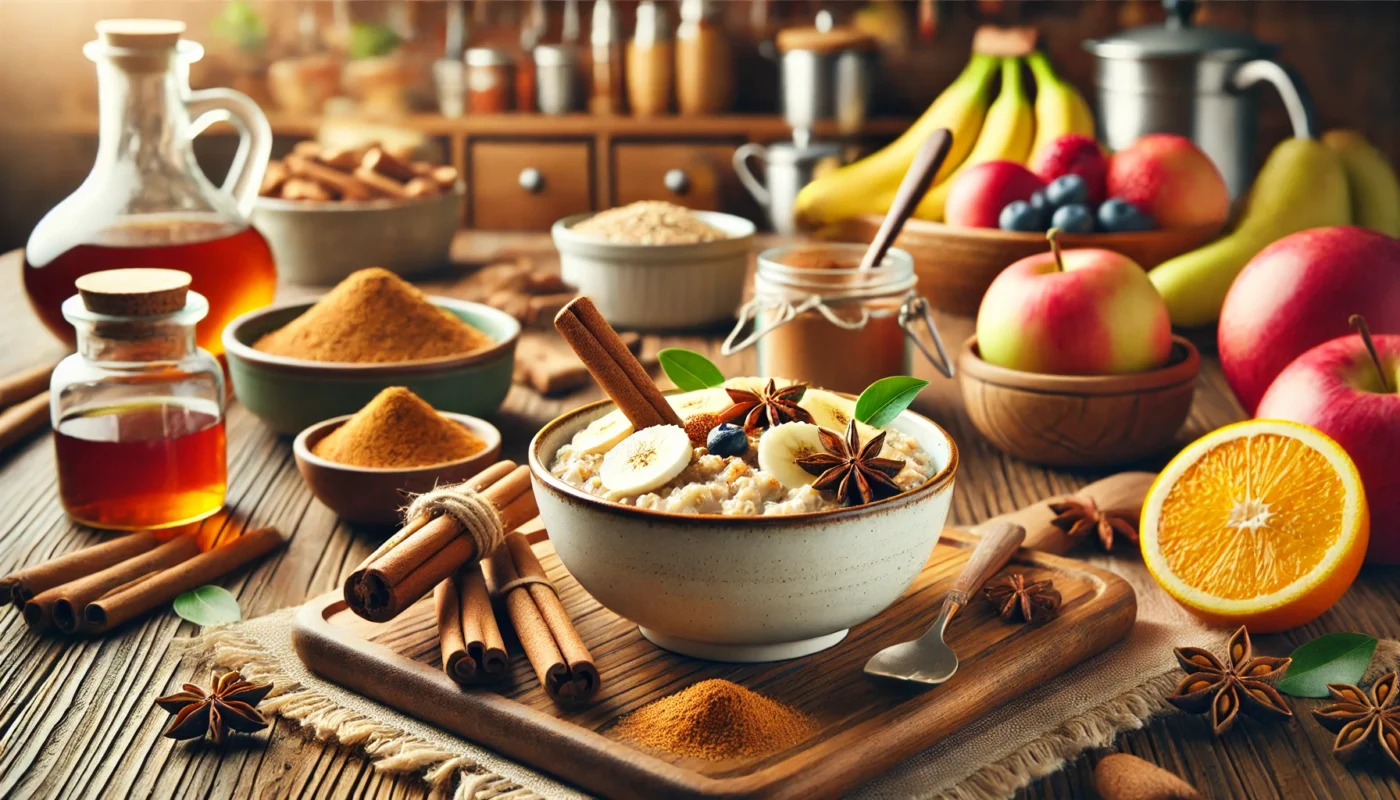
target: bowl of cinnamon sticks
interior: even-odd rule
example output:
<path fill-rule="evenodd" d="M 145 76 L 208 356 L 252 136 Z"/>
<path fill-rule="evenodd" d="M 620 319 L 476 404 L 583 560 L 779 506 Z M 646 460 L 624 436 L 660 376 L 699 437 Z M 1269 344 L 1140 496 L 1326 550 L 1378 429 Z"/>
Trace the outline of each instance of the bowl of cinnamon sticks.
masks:
<path fill-rule="evenodd" d="M 377 265 L 404 276 L 422 275 L 447 265 L 452 238 L 463 218 L 465 188 L 455 167 L 416 160 L 410 155 L 377 145 L 333 150 L 322 148 L 314 142 L 302 142 L 283 160 L 270 162 L 252 214 L 253 223 L 269 242 L 281 279 L 295 284 L 332 285 L 357 270 Z"/>

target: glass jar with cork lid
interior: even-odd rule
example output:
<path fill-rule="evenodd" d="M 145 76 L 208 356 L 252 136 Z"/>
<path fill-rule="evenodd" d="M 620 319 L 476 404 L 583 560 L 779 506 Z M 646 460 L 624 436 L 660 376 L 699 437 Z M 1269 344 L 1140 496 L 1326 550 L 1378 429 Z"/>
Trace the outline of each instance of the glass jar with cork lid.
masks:
<path fill-rule="evenodd" d="M 77 332 L 77 352 L 58 364 L 51 377 L 51 409 L 61 501 L 69 516 L 78 523 L 104 529 L 124 530 L 168 528 L 200 520 L 221 510 L 226 494 L 225 396 L 223 371 L 212 355 L 195 345 L 195 324 L 207 314 L 210 306 L 203 296 L 190 290 L 191 275 L 175 270 L 138 268 L 94 272 L 75 281 L 78 294 L 65 301 L 61 311 Z"/>
<path fill-rule="evenodd" d="M 722 353 L 727 356 L 756 344 L 759 376 L 781 376 L 831 390 L 858 393 L 880 378 L 913 374 L 913 349 L 918 348 L 940 374 L 950 378 L 954 374 L 927 302 L 918 292 L 912 255 L 891 247 L 876 269 L 858 269 L 867 245 L 826 243 L 777 247 L 758 254 L 753 298 L 741 308 L 737 324 L 724 343 Z M 922 324 L 934 349 L 929 349 L 918 332 Z M 755 329 L 741 341 L 736 341 L 751 322 Z"/>

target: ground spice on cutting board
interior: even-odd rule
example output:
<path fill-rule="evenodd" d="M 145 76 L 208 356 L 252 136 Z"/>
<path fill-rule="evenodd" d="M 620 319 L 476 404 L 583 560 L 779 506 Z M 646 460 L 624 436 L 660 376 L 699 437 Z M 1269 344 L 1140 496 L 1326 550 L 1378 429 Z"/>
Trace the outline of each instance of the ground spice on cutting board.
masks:
<path fill-rule="evenodd" d="M 680 692 L 653 702 L 622 719 L 614 730 L 620 737 L 678 755 L 718 761 L 779 751 L 797 744 L 811 736 L 814 731 L 811 720 L 798 711 L 726 680 L 712 679 L 695 684 Z"/>
<path fill-rule="evenodd" d="M 662 201 L 640 201 L 601 212 L 572 226 L 574 232 L 618 243 L 654 245 L 689 244 L 714 241 L 729 238 L 725 232 L 706 223 L 687 208 Z"/>
<path fill-rule="evenodd" d="M 318 302 L 279 330 L 263 335 L 252 347 L 271 355 L 325 362 L 386 363 L 466 354 L 494 345 L 491 337 L 431 303 L 423 293 L 390 271 L 375 267 L 354 272 Z"/>
<path fill-rule="evenodd" d="M 405 468 L 426 466 L 460 460 L 481 451 L 487 444 L 458 423 L 439 414 L 429 404 L 404 387 L 390 387 L 383 390 L 368 404 L 343 424 L 315 444 L 311 450 L 317 456 L 336 463 L 373 468 Z"/>

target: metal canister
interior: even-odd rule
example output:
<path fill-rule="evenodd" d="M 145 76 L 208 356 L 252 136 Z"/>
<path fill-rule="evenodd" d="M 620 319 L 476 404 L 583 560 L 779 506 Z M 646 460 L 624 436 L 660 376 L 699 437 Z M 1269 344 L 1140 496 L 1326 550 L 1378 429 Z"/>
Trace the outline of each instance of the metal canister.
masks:
<path fill-rule="evenodd" d="M 576 110 L 577 57 L 573 48 L 567 45 L 539 45 L 534 48 L 533 55 L 536 68 L 536 105 L 541 113 L 553 115 L 566 114 Z"/>
<path fill-rule="evenodd" d="M 825 159 L 838 160 L 840 155 L 840 147 L 834 144 L 813 144 L 805 146 L 784 142 L 779 142 L 765 146 L 755 143 L 745 144 L 736 149 L 733 158 L 734 167 L 740 180 L 753 196 L 767 211 L 773 230 L 784 235 L 797 233 L 794 215 L 795 198 L 802 188 L 812 180 L 814 171 Z M 753 158 L 763 162 L 764 181 L 757 178 L 749 163 Z"/>
<path fill-rule="evenodd" d="M 793 129 L 795 141 L 800 145 L 809 144 L 812 130 L 818 120 L 836 118 L 842 133 L 858 132 L 867 117 L 873 82 L 875 41 L 870 36 L 853 28 L 834 27 L 826 30 L 815 28 L 788 28 L 779 32 L 775 40 L 781 57 L 781 107 L 786 122 Z"/>

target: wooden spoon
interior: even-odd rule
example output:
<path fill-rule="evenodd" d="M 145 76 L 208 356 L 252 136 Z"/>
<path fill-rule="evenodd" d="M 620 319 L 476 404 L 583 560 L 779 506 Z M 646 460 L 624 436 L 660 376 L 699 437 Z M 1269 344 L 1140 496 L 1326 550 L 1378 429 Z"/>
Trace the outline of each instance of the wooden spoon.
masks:
<path fill-rule="evenodd" d="M 860 265 L 859 270 L 869 270 L 879 266 L 889 248 L 897 237 L 903 226 L 930 187 L 952 144 L 952 134 L 947 128 L 940 128 L 931 133 L 914 157 L 897 190 L 893 202 Z"/>

